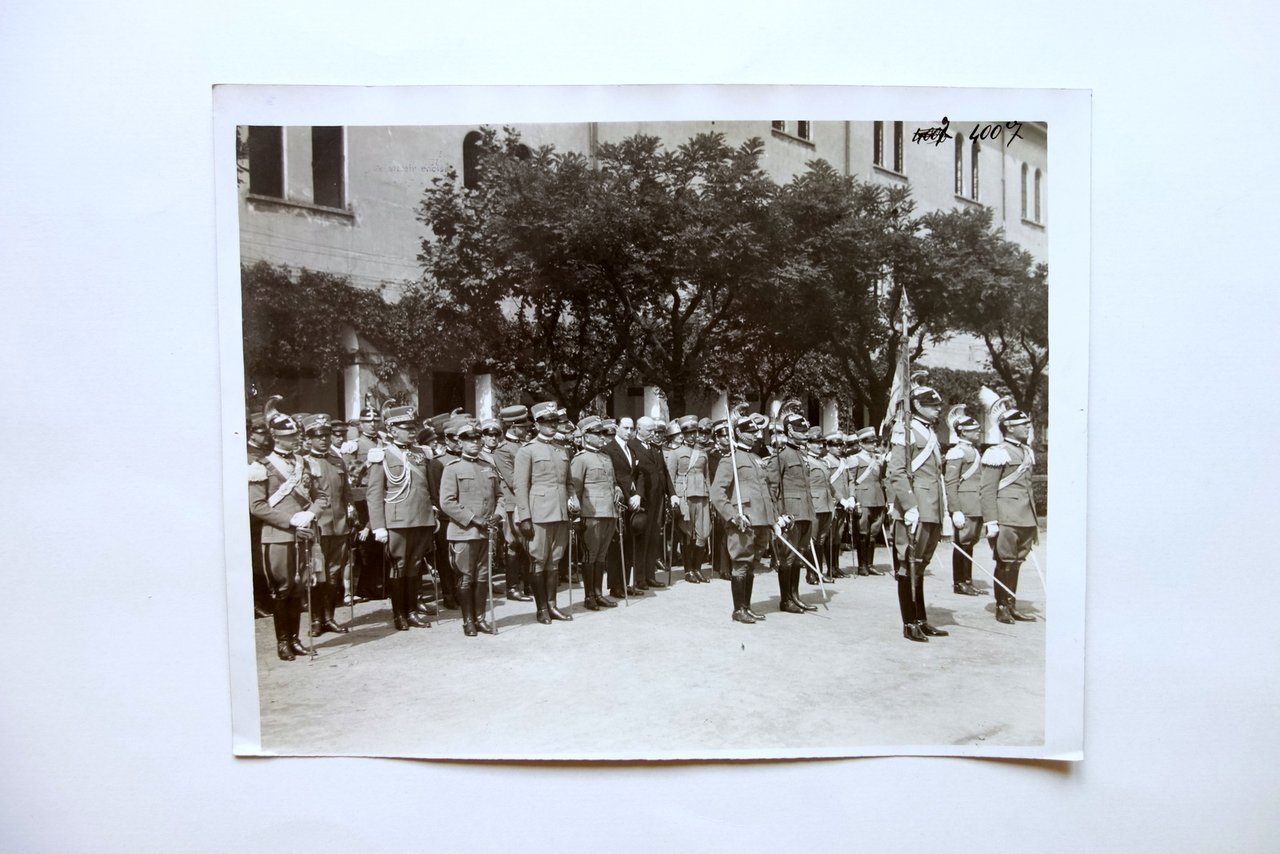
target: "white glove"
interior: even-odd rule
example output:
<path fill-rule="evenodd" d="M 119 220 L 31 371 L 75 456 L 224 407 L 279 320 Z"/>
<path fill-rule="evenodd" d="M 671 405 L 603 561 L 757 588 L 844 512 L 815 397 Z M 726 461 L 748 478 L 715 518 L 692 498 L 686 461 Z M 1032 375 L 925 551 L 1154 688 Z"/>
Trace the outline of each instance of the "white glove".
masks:
<path fill-rule="evenodd" d="M 629 507 L 633 511 L 639 509 L 641 502 L 641 498 L 637 495 L 632 495 L 628 500 Z"/>
<path fill-rule="evenodd" d="M 958 510 L 952 512 L 951 517 L 953 525 L 957 529 L 962 528 L 966 523 L 966 518 L 964 513 Z"/>
<path fill-rule="evenodd" d="M 842 499 L 841 504 L 846 510 L 851 511 L 856 507 L 856 499 L 852 497 L 848 498 Z"/>
<path fill-rule="evenodd" d="M 793 523 L 793 521 L 791 517 L 785 514 L 778 517 L 777 524 L 780 530 L 785 530 L 791 527 Z"/>
<path fill-rule="evenodd" d="M 994 520 L 986 522 L 986 526 L 987 537 L 992 537 L 997 535 L 999 531 L 999 523 Z"/>
<path fill-rule="evenodd" d="M 903 516 L 903 521 L 913 532 L 918 525 L 920 520 L 919 507 L 913 507 L 905 512 Z"/>
<path fill-rule="evenodd" d="M 680 497 L 677 495 L 671 495 L 670 498 L 670 503 L 673 508 L 679 507 Z"/>
<path fill-rule="evenodd" d="M 373 534 L 376 541 L 382 543 L 386 543 L 388 540 L 388 531 L 384 528 L 374 529 Z"/>
<path fill-rule="evenodd" d="M 314 520 L 315 516 L 311 511 L 304 510 L 293 514 L 290 520 L 291 527 L 306 527 Z"/>

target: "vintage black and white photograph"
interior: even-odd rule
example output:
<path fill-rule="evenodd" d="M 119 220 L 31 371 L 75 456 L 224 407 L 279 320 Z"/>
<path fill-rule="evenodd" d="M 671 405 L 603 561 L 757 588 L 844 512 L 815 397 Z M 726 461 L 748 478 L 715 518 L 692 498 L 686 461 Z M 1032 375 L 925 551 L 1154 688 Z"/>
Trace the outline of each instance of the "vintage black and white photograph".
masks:
<path fill-rule="evenodd" d="M 546 98 L 536 118 L 517 92 L 472 109 L 455 99 L 434 112 L 427 92 L 396 114 L 334 109 L 354 97 L 293 90 L 222 87 L 217 111 L 223 344 L 228 598 L 237 753 L 501 759 L 700 759 L 921 754 L 1080 757 L 1087 321 L 1087 201 L 1054 207 L 1061 186 L 1080 199 L 1078 166 L 1056 167 L 1064 145 L 1087 146 L 1088 132 L 1045 93 L 838 93 L 795 89 L 670 105 L 617 90 L 590 121 Z"/>

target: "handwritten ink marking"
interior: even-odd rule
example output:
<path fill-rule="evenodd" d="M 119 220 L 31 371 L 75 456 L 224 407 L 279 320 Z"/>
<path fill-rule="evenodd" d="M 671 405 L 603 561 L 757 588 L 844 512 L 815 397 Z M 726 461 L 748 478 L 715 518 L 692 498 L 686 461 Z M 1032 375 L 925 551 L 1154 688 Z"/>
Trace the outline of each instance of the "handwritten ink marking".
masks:
<path fill-rule="evenodd" d="M 998 124 L 975 125 L 969 135 L 970 140 L 975 141 L 991 139 L 995 140 L 1000 139 L 1004 130 L 1009 130 L 1011 133 L 1006 144 L 1007 148 L 1014 140 L 1022 138 L 1020 134 L 1023 124 L 1022 122 L 1007 122 L 1002 125 Z"/>
<path fill-rule="evenodd" d="M 949 119 L 944 115 L 941 127 L 925 128 L 918 128 L 913 133 L 912 142 L 918 144 L 922 142 L 932 142 L 935 146 L 939 145 L 944 141 L 953 137 L 948 133 L 949 125 Z"/>

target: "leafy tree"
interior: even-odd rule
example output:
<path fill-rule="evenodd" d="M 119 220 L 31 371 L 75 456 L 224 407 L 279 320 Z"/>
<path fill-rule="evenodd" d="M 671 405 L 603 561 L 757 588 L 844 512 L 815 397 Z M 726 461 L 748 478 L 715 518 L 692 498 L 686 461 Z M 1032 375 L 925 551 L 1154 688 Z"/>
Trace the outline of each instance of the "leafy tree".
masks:
<path fill-rule="evenodd" d="M 947 284 L 950 323 L 957 329 L 981 337 L 989 354 L 990 366 L 1022 410 L 1037 414 L 1047 387 L 1048 347 L 1048 267 L 1035 263 L 1032 256 L 993 227 L 990 208 L 932 213 L 921 220 L 928 233 L 926 245 Z"/>
<path fill-rule="evenodd" d="M 630 313 L 611 297 L 619 271 L 616 257 L 618 237 L 600 217 L 604 192 L 600 175 L 581 155 L 556 153 L 549 145 L 531 153 L 508 128 L 502 141 L 487 127 L 479 144 L 478 186 L 472 190 L 461 185 L 455 172 L 434 181 L 424 194 L 418 217 L 432 231 L 421 243 L 420 261 L 452 351 L 465 368 L 491 370 L 505 388 L 521 387 L 534 396 L 556 398 L 575 414 L 628 378 L 630 366 L 625 357 L 635 332 Z"/>

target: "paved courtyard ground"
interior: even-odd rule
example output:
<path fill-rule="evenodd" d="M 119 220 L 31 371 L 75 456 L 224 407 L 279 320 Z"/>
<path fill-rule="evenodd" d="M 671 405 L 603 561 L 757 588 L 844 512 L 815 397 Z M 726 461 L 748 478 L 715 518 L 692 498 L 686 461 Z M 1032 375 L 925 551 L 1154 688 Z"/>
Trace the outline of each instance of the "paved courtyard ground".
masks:
<path fill-rule="evenodd" d="M 952 593 L 949 542 L 938 547 L 925 586 L 930 622 L 951 634 L 922 645 L 903 638 L 892 576 L 846 578 L 827 586 L 828 607 L 802 616 L 779 612 L 775 574 L 757 575 L 752 603 L 768 620 L 754 625 L 732 623 L 729 583 L 689 584 L 677 572 L 674 585 L 611 610 L 585 611 L 580 588 L 573 593 L 572 623 L 537 624 L 532 603 L 496 601 L 498 636 L 464 637 L 458 611 L 446 611 L 431 629 L 393 630 L 387 601 L 357 603 L 349 635 L 322 635 L 315 659 L 277 660 L 270 618 L 255 621 L 261 712 L 261 745 L 266 753 L 498 758 L 711 757 L 738 750 L 856 754 L 887 745 L 1041 744 L 1045 735 L 1045 593 L 1029 561 L 1021 573 L 1018 604 L 1040 621 L 1009 626 L 996 622 L 990 580 L 977 570 L 973 581 L 988 595 L 970 598 Z M 818 604 L 819 588 L 801 583 L 802 599 Z M 989 549 L 980 544 L 976 556 L 991 570 Z M 876 566 L 888 569 L 888 553 L 880 548 Z M 562 584 L 558 600 L 564 611 L 569 591 Z M 343 607 L 338 621 L 348 622 L 351 611 Z M 1045 563 L 1044 536 L 1037 555 Z"/>

